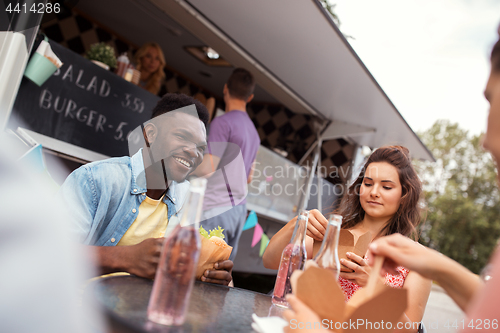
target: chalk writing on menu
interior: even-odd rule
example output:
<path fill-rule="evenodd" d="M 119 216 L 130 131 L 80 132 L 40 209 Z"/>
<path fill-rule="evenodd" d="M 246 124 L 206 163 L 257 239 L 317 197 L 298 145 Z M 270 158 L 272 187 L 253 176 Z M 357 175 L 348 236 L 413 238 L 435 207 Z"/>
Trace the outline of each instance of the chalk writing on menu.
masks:
<path fill-rule="evenodd" d="M 63 117 L 74 119 L 94 129 L 96 132 L 115 129 L 114 139 L 123 141 L 126 137 L 123 131 L 126 130 L 128 123 L 123 121 L 116 126 L 108 123 L 105 115 L 94 110 L 90 110 L 85 106 L 79 106 L 74 100 L 59 96 L 54 96 L 49 89 L 43 89 L 39 101 L 39 106 L 41 109 L 52 110 L 65 116 Z M 145 108 L 144 102 L 140 98 L 132 96 L 130 93 L 124 93 L 121 97 L 116 93 L 111 94 L 111 87 L 108 81 L 95 75 L 90 78 L 85 77 L 85 71 L 80 68 L 76 74 L 72 64 L 70 64 L 62 73 L 58 68 L 54 76 L 61 76 L 62 83 L 67 84 L 73 84 L 77 87 L 96 96 L 117 98 L 119 105 L 133 112 L 142 113 Z"/>
<path fill-rule="evenodd" d="M 63 66 L 58 70 L 40 88 L 24 77 L 13 110 L 13 114 L 21 119 L 27 128 L 39 133 L 103 154 L 111 156 L 123 156 L 129 154 L 127 139 L 139 140 L 130 136 L 133 130 L 150 119 L 151 111 L 156 104 L 159 98 L 119 77 L 113 73 L 105 70 L 58 44 L 51 41 L 51 47 L 63 62 Z"/>

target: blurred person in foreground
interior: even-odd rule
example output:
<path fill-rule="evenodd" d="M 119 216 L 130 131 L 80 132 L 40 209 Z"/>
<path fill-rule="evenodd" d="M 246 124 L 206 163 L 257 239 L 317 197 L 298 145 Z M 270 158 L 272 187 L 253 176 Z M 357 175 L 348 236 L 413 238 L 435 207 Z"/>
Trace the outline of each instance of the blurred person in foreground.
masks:
<path fill-rule="evenodd" d="M 186 179 L 201 162 L 207 144 L 205 127 L 208 120 L 208 114 L 204 105 L 193 98 L 182 94 L 166 94 L 157 104 L 153 110 L 151 120 L 138 128 L 138 136 L 143 137 L 142 148 L 132 156 L 113 158 L 87 164 L 79 168 L 69 175 L 58 194 L 69 208 L 72 218 L 72 231 L 84 245 L 91 247 L 96 253 L 98 266 L 101 274 L 124 272 L 147 278 L 154 278 L 158 263 L 165 234 L 178 219 L 174 218 L 181 210 L 189 188 L 189 183 Z M 213 270 L 206 270 L 201 279 L 203 281 L 227 285 L 231 282 L 232 261 L 227 260 L 216 263 Z"/>
<path fill-rule="evenodd" d="M 54 182 L 44 177 L 38 168 L 26 163 L 26 159 L 20 161 L 16 160 L 19 150 L 10 146 L 5 146 L 9 139 L 4 132 L 0 140 L 0 180 L 4 189 L 9 189 L 0 192 L 2 217 L 0 221 L 0 265 L 2 273 L 0 277 L 0 332 L 45 333 L 98 333 L 105 332 L 103 320 L 94 310 L 98 308 L 90 303 L 89 299 L 82 299 L 81 289 L 87 279 L 91 277 L 93 272 L 90 260 L 67 231 L 66 224 L 68 217 L 64 215 L 62 208 L 50 193 Z"/>
<path fill-rule="evenodd" d="M 491 259 L 490 281 L 485 283 L 476 275 L 458 263 L 436 251 L 424 246 L 398 234 L 394 234 L 379 239 L 370 244 L 368 259 L 376 255 L 385 257 L 384 265 L 381 274 L 394 273 L 397 266 L 402 265 L 414 271 L 427 278 L 438 282 L 448 294 L 467 315 L 463 332 L 471 332 L 475 329 L 497 330 L 493 327 L 495 319 L 498 325 L 500 310 L 500 285 L 497 281 L 500 277 L 500 249 L 496 250 Z M 490 151 L 497 165 L 500 161 L 500 38 L 495 44 L 491 53 L 491 70 L 484 94 L 490 105 L 488 118 L 487 131 L 483 143 L 484 148 Z M 288 299 L 294 310 L 287 311 L 284 316 L 288 320 L 296 319 L 303 322 L 312 321 L 319 321 L 318 316 L 293 295 Z M 289 327 L 287 331 L 292 331 Z"/>

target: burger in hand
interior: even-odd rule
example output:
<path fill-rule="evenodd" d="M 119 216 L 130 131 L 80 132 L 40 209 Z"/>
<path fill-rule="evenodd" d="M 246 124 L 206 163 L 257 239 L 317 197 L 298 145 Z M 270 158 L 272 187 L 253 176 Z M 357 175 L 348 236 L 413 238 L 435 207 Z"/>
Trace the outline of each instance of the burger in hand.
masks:
<path fill-rule="evenodd" d="M 208 233 L 201 225 L 199 231 L 201 236 L 201 248 L 196 273 L 196 279 L 200 280 L 206 270 L 214 269 L 214 264 L 219 261 L 228 260 L 232 250 L 232 247 L 228 245 L 224 240 L 223 230 L 219 225 L 217 229 L 210 230 Z"/>

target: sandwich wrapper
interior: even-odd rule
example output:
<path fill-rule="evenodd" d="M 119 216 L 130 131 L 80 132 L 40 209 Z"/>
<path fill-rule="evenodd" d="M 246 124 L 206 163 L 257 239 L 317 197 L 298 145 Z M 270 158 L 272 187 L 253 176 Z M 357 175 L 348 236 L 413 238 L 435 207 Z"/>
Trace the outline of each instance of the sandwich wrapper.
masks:
<path fill-rule="evenodd" d="M 201 241 L 201 246 L 199 258 L 198 263 L 196 270 L 196 279 L 200 280 L 204 273 L 208 269 L 214 269 L 214 264 L 219 261 L 229 259 L 232 249 L 232 247 L 228 245 L 217 244 L 206 238 L 200 235 Z"/>
<path fill-rule="evenodd" d="M 339 235 L 338 254 L 340 259 L 350 260 L 346 255 L 347 252 L 351 252 L 363 258 L 367 252 L 372 236 L 370 232 L 363 233 L 355 242 L 355 235 L 350 231 L 345 229 L 341 229 Z M 314 240 L 313 247 L 313 257 L 315 257 L 319 250 L 322 242 Z M 352 272 L 354 271 L 341 264 L 341 271 L 346 272 Z"/>
<path fill-rule="evenodd" d="M 375 263 L 366 286 L 355 293 L 349 302 L 345 303 L 343 291 L 338 284 L 332 271 L 318 267 L 313 261 L 307 261 L 305 271 L 295 271 L 291 277 L 292 289 L 297 297 L 317 314 L 321 320 L 328 319 L 330 328 L 338 332 L 371 332 L 375 329 L 367 323 L 378 325 L 384 323 L 376 332 L 392 332 L 397 326 L 407 306 L 407 291 L 386 286 L 380 276 L 380 272 L 384 257 L 375 257 Z M 354 330 L 349 323 L 357 323 Z M 388 329 L 389 322 L 393 324 Z"/>
<path fill-rule="evenodd" d="M 62 63 L 52 50 L 50 45 L 47 41 L 43 40 L 37 49 L 36 53 L 37 53 L 46 58 L 58 68 L 62 67 Z"/>

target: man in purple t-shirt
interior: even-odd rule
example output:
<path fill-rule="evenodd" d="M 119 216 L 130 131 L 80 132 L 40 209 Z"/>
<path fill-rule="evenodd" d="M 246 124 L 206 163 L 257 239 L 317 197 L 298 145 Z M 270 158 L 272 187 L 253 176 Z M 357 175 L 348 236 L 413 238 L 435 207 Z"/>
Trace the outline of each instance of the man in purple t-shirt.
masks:
<path fill-rule="evenodd" d="M 233 72 L 224 87 L 223 91 L 226 113 L 212 121 L 208 138 L 208 147 L 205 153 L 203 161 L 194 173 L 195 175 L 208 177 L 207 187 L 204 199 L 203 214 L 200 224 L 206 229 L 223 228 L 227 243 L 233 247 L 230 259 L 235 259 L 239 240 L 246 217 L 246 204 L 247 184 L 251 181 L 254 163 L 260 143 L 260 139 L 257 131 L 246 111 L 246 104 L 252 100 L 254 96 L 255 81 L 251 73 L 244 69 L 238 67 Z"/>

